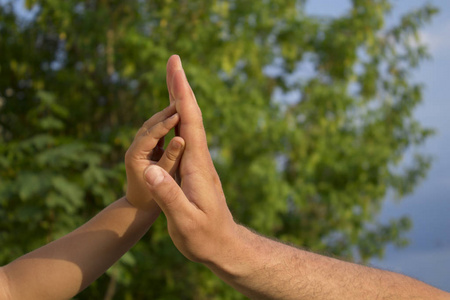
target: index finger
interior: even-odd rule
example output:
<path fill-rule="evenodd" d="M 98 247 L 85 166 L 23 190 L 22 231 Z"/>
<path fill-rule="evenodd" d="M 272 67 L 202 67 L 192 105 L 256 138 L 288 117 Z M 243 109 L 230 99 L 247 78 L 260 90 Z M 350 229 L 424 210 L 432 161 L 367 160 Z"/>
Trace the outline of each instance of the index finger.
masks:
<path fill-rule="evenodd" d="M 172 93 L 175 101 L 176 109 L 180 117 L 179 128 L 180 126 L 180 136 L 186 141 L 186 149 L 185 154 L 201 161 L 205 158 L 206 155 L 209 156 L 209 151 L 207 145 L 207 141 L 202 118 L 202 114 L 191 88 L 188 82 L 183 69 L 175 71 L 171 85 L 172 89 Z"/>
<path fill-rule="evenodd" d="M 181 70 L 182 68 L 182 64 L 179 56 L 177 55 L 172 55 L 169 59 L 167 63 L 166 70 L 166 81 L 169 94 L 170 103 L 171 103 L 175 100 L 172 93 L 172 80 L 174 75 L 177 70 Z"/>

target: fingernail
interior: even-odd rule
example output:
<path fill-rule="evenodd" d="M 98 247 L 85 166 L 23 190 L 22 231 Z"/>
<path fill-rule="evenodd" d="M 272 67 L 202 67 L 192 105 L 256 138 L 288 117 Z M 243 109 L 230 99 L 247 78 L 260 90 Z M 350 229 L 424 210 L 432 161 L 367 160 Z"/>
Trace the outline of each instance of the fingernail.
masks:
<path fill-rule="evenodd" d="M 144 176 L 146 180 L 150 185 L 155 186 L 162 182 L 164 178 L 164 175 L 161 169 L 157 166 L 151 165 L 145 171 Z"/>
<path fill-rule="evenodd" d="M 182 143 L 178 142 L 173 142 L 172 146 L 174 150 L 180 150 L 182 147 Z"/>

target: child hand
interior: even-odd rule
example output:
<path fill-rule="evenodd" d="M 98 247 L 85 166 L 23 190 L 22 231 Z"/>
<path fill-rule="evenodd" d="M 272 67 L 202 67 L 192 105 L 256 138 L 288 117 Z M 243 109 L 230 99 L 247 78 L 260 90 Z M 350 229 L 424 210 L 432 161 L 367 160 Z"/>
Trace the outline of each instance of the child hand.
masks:
<path fill-rule="evenodd" d="M 156 164 L 163 168 L 170 174 L 174 176 L 184 149 L 185 143 L 181 137 L 174 137 L 170 142 L 166 150 L 163 149 L 164 143 L 164 137 L 170 130 L 176 126 L 179 120 L 179 116 L 176 112 L 175 105 L 172 105 L 157 113 L 144 123 L 142 127 L 138 130 L 133 142 L 127 151 L 125 157 L 125 163 L 128 183 L 126 196 L 128 201 L 137 208 L 148 211 L 155 211 L 160 212 L 159 208 L 152 198 L 152 196 L 149 192 L 144 177 L 144 172 L 149 165 Z"/>

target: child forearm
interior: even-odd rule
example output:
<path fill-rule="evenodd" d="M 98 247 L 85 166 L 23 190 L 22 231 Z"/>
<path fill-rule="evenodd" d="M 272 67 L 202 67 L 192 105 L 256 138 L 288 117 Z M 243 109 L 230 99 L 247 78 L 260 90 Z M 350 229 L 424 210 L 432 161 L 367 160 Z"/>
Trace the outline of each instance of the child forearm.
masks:
<path fill-rule="evenodd" d="M 150 211 L 142 211 L 129 204 L 125 197 L 110 205 L 85 224 L 67 235 L 55 241 L 17 259 L 1 269 L 6 286 L 4 298 L 8 296 L 12 299 L 65 299 L 73 297 L 101 275 L 142 237 L 156 219 L 160 212 L 158 207 Z"/>

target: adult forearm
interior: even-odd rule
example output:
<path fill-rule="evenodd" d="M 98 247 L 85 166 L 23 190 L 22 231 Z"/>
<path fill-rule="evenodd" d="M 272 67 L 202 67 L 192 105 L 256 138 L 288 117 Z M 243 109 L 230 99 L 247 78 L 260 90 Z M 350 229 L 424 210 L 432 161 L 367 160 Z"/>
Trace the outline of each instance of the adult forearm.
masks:
<path fill-rule="evenodd" d="M 3 268 L 3 272 L 8 280 L 8 291 L 12 299 L 69 299 L 83 289 L 102 274 L 143 236 L 159 214 L 159 209 L 155 205 L 155 210 L 148 212 L 141 211 L 130 205 L 126 199 L 122 198 L 110 205 L 84 225 L 69 234 L 18 259 Z"/>
<path fill-rule="evenodd" d="M 239 237 L 229 244 L 225 251 L 207 263 L 208 267 L 226 282 L 245 295 L 252 299 L 366 299 L 450 299 L 450 294 L 441 291 L 412 278 L 395 273 L 346 262 L 305 251 L 260 236 L 239 225 Z"/>

